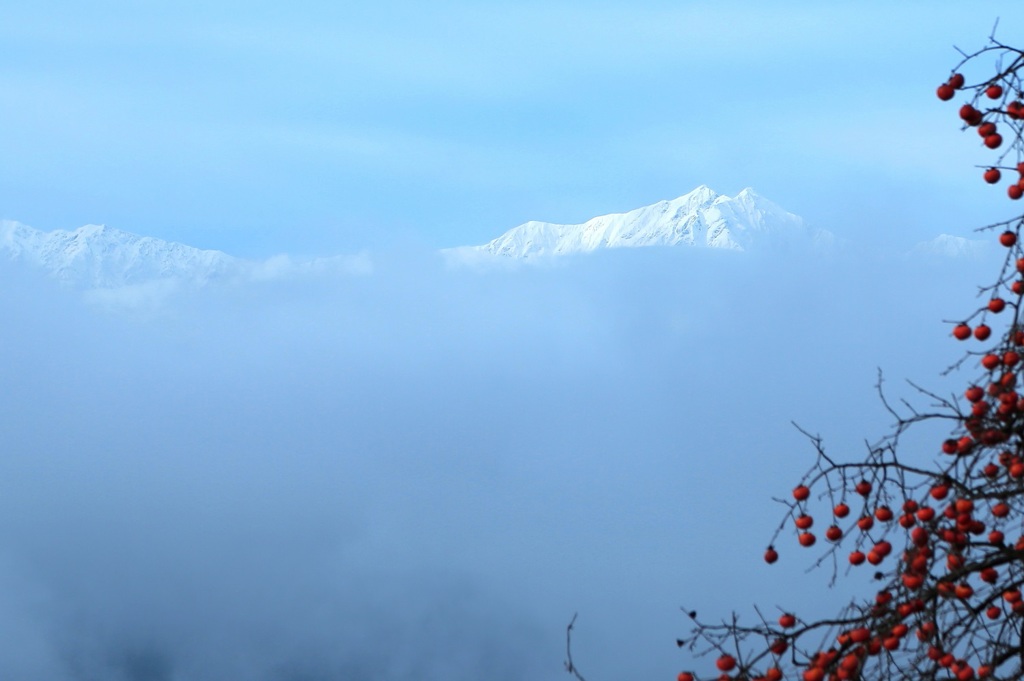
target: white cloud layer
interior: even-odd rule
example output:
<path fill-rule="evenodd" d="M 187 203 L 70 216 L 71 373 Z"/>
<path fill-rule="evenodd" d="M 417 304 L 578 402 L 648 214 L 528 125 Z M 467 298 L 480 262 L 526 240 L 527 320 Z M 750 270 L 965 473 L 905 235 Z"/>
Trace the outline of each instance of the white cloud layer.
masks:
<path fill-rule="evenodd" d="M 480 272 L 445 270 L 438 258 L 380 258 L 371 277 L 280 277 L 238 286 L 179 291 L 154 315 L 103 314 L 20 270 L 4 268 L 0 301 L 5 455 L 0 461 L 0 595 L 9 606 L 3 613 L 0 673 L 17 678 L 162 680 L 249 679 L 563 679 L 564 625 L 579 610 L 574 656 L 586 675 L 668 677 L 690 663 L 672 642 L 688 628 L 679 605 L 722 616 L 753 603 L 784 603 L 806 614 L 843 593 L 826 590 L 827 576 L 803 573 L 811 558 L 783 538 L 781 563 L 769 570 L 758 559 L 781 511 L 770 499 L 787 491 L 811 460 L 811 446 L 789 425 L 790 419 L 826 436 L 831 452 L 855 455 L 889 423 L 872 387 L 882 365 L 894 395 L 913 395 L 898 381 L 905 376 L 942 391 L 938 372 L 961 352 L 941 320 L 973 309 L 974 274 L 948 264 L 855 257 L 787 259 L 708 251 L 639 249 L 592 255 L 559 268 Z M 911 457 L 932 457 L 937 436 L 907 441 Z M 288 273 L 293 265 L 282 258 L 271 267 Z"/>

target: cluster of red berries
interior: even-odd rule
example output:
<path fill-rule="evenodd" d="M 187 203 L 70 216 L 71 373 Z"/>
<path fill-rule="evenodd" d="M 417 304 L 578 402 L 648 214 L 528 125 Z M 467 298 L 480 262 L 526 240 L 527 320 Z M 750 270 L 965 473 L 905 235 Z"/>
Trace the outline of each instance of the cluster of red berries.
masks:
<path fill-rule="evenodd" d="M 1007 195 L 1014 200 L 1020 199 L 1024 194 L 1024 162 L 1017 164 L 1015 169 L 1018 174 L 1018 178 L 1016 182 L 1007 187 Z M 1002 173 L 1000 169 L 996 167 L 991 167 L 983 172 L 983 178 L 987 183 L 992 184 L 998 183 L 1002 177 Z"/>
<path fill-rule="evenodd" d="M 964 87 L 965 79 L 963 75 L 955 72 L 946 82 L 937 88 L 937 96 L 944 101 L 950 101 L 955 95 L 955 91 Z"/>
<path fill-rule="evenodd" d="M 1024 197 L 1024 162 L 1017 164 L 1015 169 L 1018 174 L 1018 178 L 1016 182 L 1007 187 L 1007 194 L 1011 200 L 1017 200 Z M 991 167 L 984 171 L 983 176 L 984 180 L 990 184 L 998 183 L 1002 177 L 1000 169 L 996 167 Z"/>
<path fill-rule="evenodd" d="M 968 126 L 975 127 L 985 146 L 991 149 L 997 149 L 1003 145 L 1003 136 L 999 133 L 997 123 L 992 120 L 985 120 L 1002 115 L 1012 121 L 1024 120 L 1024 102 L 1015 99 L 1005 104 L 1005 108 L 994 108 L 983 112 L 971 104 L 964 104 L 959 111 L 960 118 Z M 943 101 L 951 100 L 957 91 L 964 87 L 964 77 L 958 73 L 954 73 L 947 82 L 937 88 L 936 95 Z M 1024 163 L 1017 163 L 1018 180 L 1007 188 L 1007 195 L 1014 200 L 1024 197 Z M 992 83 L 985 88 L 985 96 L 992 100 L 1003 100 L 1004 89 L 999 83 Z M 983 178 L 988 184 L 996 184 L 1003 178 L 1001 169 L 993 166 L 984 171 Z"/>
<path fill-rule="evenodd" d="M 932 610 L 928 605 L 932 588 L 937 599 L 949 599 L 980 610 L 989 621 L 1009 617 L 1024 618 L 1024 598 L 1016 585 L 999 585 L 1003 559 L 972 551 L 975 546 L 1007 547 L 1004 530 L 1013 510 L 1004 498 L 1024 481 L 1024 456 L 1004 449 L 979 470 L 987 485 L 985 502 L 954 494 L 952 482 L 942 480 L 929 487 L 924 501 L 905 499 L 898 514 L 885 503 L 874 499 L 875 487 L 863 478 L 850 490 L 863 499 L 864 509 L 850 528 L 844 531 L 838 523 L 852 514 L 850 505 L 842 501 L 832 508 L 833 521 L 824 536 L 835 543 L 856 530 L 866 539 L 872 530 L 880 528 L 884 536 L 869 540 L 870 550 L 849 553 L 850 565 L 880 565 L 893 553 L 893 545 L 884 538 L 897 525 L 907 532 L 907 545 L 897 563 L 897 586 L 880 591 L 861 624 L 838 632 L 835 646 L 811 655 L 798 681 L 856 681 L 869 658 L 900 649 L 910 633 L 922 644 L 927 644 L 926 657 L 959 681 L 972 681 L 993 675 L 992 665 L 985 662 L 974 664 L 944 648 Z M 985 423 L 991 412 L 997 424 L 1005 424 L 1024 411 L 1024 399 L 1013 389 L 1024 350 L 1008 349 L 1001 356 L 991 352 L 981 363 L 992 372 L 999 371 L 987 389 L 972 384 L 964 393 L 973 410 L 963 421 L 970 435 L 944 441 L 942 452 L 963 457 L 977 451 L 976 445 L 991 446 L 1008 439 L 1007 429 Z M 811 487 L 801 483 L 792 490 L 794 523 L 801 546 L 814 546 L 814 519 L 806 507 L 811 497 Z M 782 681 L 778 658 L 791 647 L 791 634 L 777 630 L 769 641 L 767 652 L 775 656 L 775 663 L 753 681 Z M 719 681 L 729 681 L 738 662 L 727 653 L 718 658 Z M 796 626 L 796 617 L 788 613 L 779 620 L 783 630 Z M 770 546 L 764 560 L 772 564 L 779 557 L 774 548 Z M 1010 335 L 1017 344 L 1024 347 L 1024 330 Z M 1024 536 L 1019 537 L 1011 550 L 1024 552 Z M 678 680 L 693 681 L 693 675 L 685 671 Z"/>
<path fill-rule="evenodd" d="M 934 591 L 939 599 L 955 599 L 970 608 L 981 607 L 990 621 L 1013 616 L 1024 618 L 1024 599 L 1019 588 L 995 586 L 1000 578 L 999 560 L 986 561 L 984 556 L 967 558 L 974 537 L 995 547 L 1006 547 L 1003 527 L 1012 510 L 1009 504 L 998 500 L 1001 481 L 1011 486 L 1024 477 L 1024 458 L 1005 451 L 983 468 L 983 473 L 993 486 L 994 499 L 981 505 L 968 498 L 953 496 L 951 483 L 939 482 L 929 487 L 926 501 L 905 500 L 898 515 L 885 503 L 870 504 L 874 487 L 868 480 L 860 480 L 852 490 L 864 500 L 865 509 L 853 525 L 865 536 L 880 523 L 885 534 L 897 524 L 908 533 L 907 547 L 898 561 L 899 590 L 881 590 L 862 624 L 838 632 L 834 647 L 813 654 L 801 673 L 802 681 L 855 681 L 869 658 L 900 649 L 911 632 L 920 643 L 928 643 L 927 657 L 960 681 L 970 681 L 993 675 L 992 665 L 983 663 L 974 665 L 943 648 L 937 625 L 925 600 L 928 579 L 935 579 Z M 815 521 L 804 506 L 812 494 L 808 486 L 802 483 L 793 489 L 794 519 L 800 545 L 811 546 L 815 541 L 805 539 Z M 879 565 L 892 553 L 893 545 L 882 537 L 866 553 L 856 549 L 849 556 L 850 565 Z M 850 505 L 842 501 L 831 510 L 836 521 L 824 532 L 827 539 L 837 543 L 845 534 L 836 522 L 851 515 Z M 738 661 L 727 653 L 718 658 L 719 681 L 727 681 Z M 784 630 L 768 644 L 768 652 L 778 657 L 791 647 Z M 948 453 L 964 455 L 974 449 L 960 440 L 947 440 L 942 449 Z M 784 677 L 777 662 L 753 681 L 779 681 Z M 973 385 L 965 395 L 974 405 L 984 401 L 985 390 Z M 778 621 L 783 630 L 796 626 L 796 616 L 786 613 Z M 1016 366 L 1021 358 L 1014 350 L 1005 364 Z M 987 589 L 979 591 L 969 581 L 975 576 Z M 993 391 L 1001 395 L 1012 394 L 1014 405 L 1024 402 L 1012 392 Z M 1024 551 L 1024 535 L 1013 546 L 1014 551 Z M 693 681 L 693 675 L 684 671 L 678 681 Z M 774 549 L 769 549 L 768 563 L 778 559 Z"/>
<path fill-rule="evenodd" d="M 991 334 L 991 328 L 983 323 L 973 328 L 966 322 L 961 322 L 953 328 L 952 335 L 959 340 L 967 340 L 973 336 L 978 340 L 983 341 L 987 340 Z M 985 308 L 993 314 L 998 314 L 1006 309 L 1007 301 L 997 295 L 992 297 Z M 1015 246 L 1018 240 L 1015 232 L 1007 230 L 1002 233 L 999 238 L 1001 244 L 1008 248 Z M 1010 285 L 1010 289 L 1015 295 L 1024 296 L 1024 278 L 1013 281 Z M 1016 346 L 1024 346 L 1024 333 L 1017 331 L 1010 338 Z M 992 370 L 1000 364 L 994 361 L 989 354 L 982 361 L 982 365 L 987 369 Z M 1016 271 L 1024 277 L 1024 257 L 1016 259 Z M 1010 368 L 1016 364 L 1016 359 L 1012 362 L 1005 365 Z M 1015 350 L 1007 356 L 1012 357 L 1017 354 Z"/>
<path fill-rule="evenodd" d="M 1021 417 L 1024 413 L 1024 398 L 1016 390 L 1021 360 L 1024 355 L 1024 331 L 1017 330 L 1009 334 L 1002 349 L 986 353 L 981 357 L 980 365 L 989 372 L 987 387 L 972 384 L 963 394 L 971 405 L 970 413 L 961 420 L 968 433 L 958 439 L 945 439 L 940 450 L 945 454 L 962 456 L 971 453 L 977 444 L 988 446 L 998 445 L 1007 441 L 1015 430 L 1019 430 Z M 969 325 L 961 324 L 954 328 L 954 337 L 964 340 L 972 334 Z M 999 298 L 993 298 L 987 307 L 991 311 L 1004 309 L 1006 303 Z M 1017 266 L 1024 270 L 1024 259 L 1020 259 Z M 973 334 L 977 336 L 980 327 L 976 327 Z"/>
<path fill-rule="evenodd" d="M 921 671 L 953 681 L 983 680 L 996 674 L 1001 661 L 990 647 L 973 645 L 975 630 L 992 626 L 990 641 L 1001 640 L 1004 631 L 1019 632 L 1024 626 L 1024 587 L 1017 575 L 1024 551 L 1024 534 L 1009 540 L 1020 531 L 1024 478 L 1024 395 L 1015 390 L 1024 361 L 1024 325 L 1014 324 L 994 349 L 979 356 L 986 377 L 963 392 L 970 410 L 954 414 L 961 431 L 940 443 L 949 466 L 924 482 L 900 488 L 902 500 L 892 497 L 891 481 L 868 462 L 866 476 L 850 488 L 830 486 L 829 493 L 840 495 L 821 534 L 835 549 L 850 536 L 856 544 L 846 558 L 850 566 L 889 564 L 888 584 L 836 633 L 835 643 L 798 651 L 803 663 L 790 658 L 791 672 L 783 655 L 795 647 L 802 634 L 822 624 L 817 622 L 796 630 L 797 616 L 786 612 L 777 622 L 736 635 L 737 641 L 752 631 L 763 635 L 765 648 L 748 658 L 743 652 L 729 654 L 716 643 L 718 681 L 860 681 L 870 660 L 898 651 L 920 650 L 914 664 L 935 666 Z M 970 88 L 976 98 L 959 109 L 960 120 L 977 131 L 987 149 L 999 149 L 1005 143 L 997 123 L 1012 129 L 1011 144 L 1020 151 L 1024 104 L 997 81 Z M 808 548 L 817 544 L 809 481 L 793 488 L 790 515 L 798 544 Z M 1024 256 L 1016 259 L 1016 276 L 1002 278 L 981 312 L 999 315 L 1009 307 L 1016 317 L 1024 289 Z M 1019 178 L 1006 189 L 1010 199 L 1024 198 L 1024 161 L 1013 168 L 991 166 L 982 175 L 990 185 L 1000 182 L 1006 170 L 1016 170 Z M 962 321 L 951 333 L 958 340 L 988 341 L 994 331 L 983 321 L 974 325 Z M 935 91 L 940 100 L 949 101 L 966 86 L 963 75 L 955 73 Z M 1006 249 L 1019 249 L 1019 231 L 1007 228 L 997 238 Z M 763 559 L 771 565 L 780 559 L 775 546 L 768 546 Z M 1000 296 L 1004 286 L 1019 298 L 1016 303 Z M 677 681 L 697 681 L 693 672 L 681 672 Z M 905 548 L 895 551 L 891 538 Z M 987 97 L 991 106 L 978 104 Z"/>
<path fill-rule="evenodd" d="M 816 544 L 816 536 L 808 530 L 813 526 L 814 518 L 803 509 L 802 504 L 810 498 L 810 488 L 802 484 L 793 489 L 792 494 L 801 513 L 794 518 L 794 525 L 799 532 L 798 543 L 806 548 Z M 856 565 L 867 561 L 874 565 L 879 564 L 893 549 L 888 541 L 879 541 L 866 555 L 856 550 L 850 557 L 850 562 Z M 865 513 L 855 523 L 857 528 L 863 532 L 867 532 L 873 528 L 876 520 L 883 523 L 891 522 L 895 516 L 891 509 L 884 504 L 879 506 L 871 513 Z M 825 531 L 825 539 L 834 543 L 842 539 L 845 533 L 834 521 Z M 834 519 L 842 519 L 849 515 L 850 507 L 845 503 L 838 503 L 833 510 Z M 870 495 L 873 486 L 866 480 L 862 480 L 854 487 L 857 494 L 866 497 Z M 778 558 L 778 553 L 771 545 L 765 553 L 765 562 L 774 563 Z"/>

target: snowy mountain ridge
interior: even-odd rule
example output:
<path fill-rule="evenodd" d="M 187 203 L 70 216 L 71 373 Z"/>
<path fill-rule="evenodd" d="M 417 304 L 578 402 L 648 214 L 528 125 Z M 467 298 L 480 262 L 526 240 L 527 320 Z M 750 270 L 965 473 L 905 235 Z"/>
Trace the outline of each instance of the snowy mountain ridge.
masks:
<path fill-rule="evenodd" d="M 59 230 L 44 232 L 13 221 L 3 220 L 0 224 L 0 257 L 21 262 L 42 270 L 65 286 L 82 290 L 117 290 L 151 285 L 155 282 L 198 287 L 217 281 L 243 281 L 262 280 L 302 274 L 316 274 L 332 271 L 350 274 L 366 274 L 372 267 L 367 256 L 361 255 L 296 261 L 287 256 L 276 256 L 265 261 L 252 261 L 234 257 L 217 250 L 205 250 L 152 237 L 146 237 L 100 225 L 87 225 L 71 231 Z"/>
<path fill-rule="evenodd" d="M 486 244 L 445 249 L 443 253 L 450 262 L 479 262 L 493 257 L 520 260 L 590 252 L 602 249 L 657 246 L 685 246 L 743 251 L 782 247 L 830 248 L 834 242 L 834 235 L 824 230 L 807 228 L 800 217 L 786 211 L 748 188 L 731 197 L 720 194 L 703 185 L 676 199 L 662 201 L 627 212 L 610 214 L 593 218 L 581 224 L 568 225 L 531 221 L 514 228 Z"/>
<path fill-rule="evenodd" d="M 156 279 L 183 278 L 199 283 L 227 276 L 236 272 L 241 261 L 220 251 L 200 249 L 151 237 L 145 237 L 99 225 L 87 225 L 71 231 L 59 230 L 44 232 L 13 221 L 0 221 L 0 248 L 9 258 L 42 268 L 59 281 L 77 288 L 114 288 Z"/>

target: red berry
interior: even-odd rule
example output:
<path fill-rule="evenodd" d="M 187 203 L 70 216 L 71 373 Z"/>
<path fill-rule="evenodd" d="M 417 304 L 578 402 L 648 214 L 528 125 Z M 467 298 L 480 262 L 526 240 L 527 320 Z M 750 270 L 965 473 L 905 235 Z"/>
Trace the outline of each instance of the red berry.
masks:
<path fill-rule="evenodd" d="M 974 594 L 974 590 L 969 584 L 965 583 L 961 583 L 956 586 L 954 592 L 957 598 L 961 599 L 961 600 L 969 598 Z"/>
<path fill-rule="evenodd" d="M 840 503 L 834 507 L 834 515 L 839 518 L 844 518 L 849 514 L 850 510 L 848 506 L 844 503 Z"/>
<path fill-rule="evenodd" d="M 915 590 L 919 588 L 923 585 L 923 577 L 916 574 L 905 573 L 902 577 L 902 582 L 908 589 Z"/>
<path fill-rule="evenodd" d="M 989 337 L 991 333 L 991 328 L 984 324 L 981 324 L 975 328 L 973 334 L 975 338 L 981 341 L 985 340 Z"/>
<path fill-rule="evenodd" d="M 991 354 L 986 354 L 981 361 L 982 366 L 987 369 L 991 371 L 997 367 L 1001 364 L 1001 360 L 997 355 Z"/>
<path fill-rule="evenodd" d="M 965 396 L 968 400 L 972 402 L 976 402 L 980 401 L 984 397 L 984 393 L 983 389 L 979 386 L 970 386 L 965 392 Z"/>
<path fill-rule="evenodd" d="M 1008 230 L 1002 233 L 999 238 L 1000 243 L 1004 246 L 1009 248 L 1016 244 L 1017 238 L 1016 234 L 1012 231 Z"/>
<path fill-rule="evenodd" d="M 993 84 L 988 87 L 985 92 L 987 96 L 991 99 L 997 99 L 1001 97 L 1003 93 L 1003 88 L 997 84 Z"/>
<path fill-rule="evenodd" d="M 963 75 L 959 73 L 954 73 L 950 78 L 948 82 L 949 85 L 956 89 L 960 89 L 964 86 L 965 80 Z"/>
<path fill-rule="evenodd" d="M 959 117 L 971 126 L 976 126 L 982 123 L 983 119 L 983 114 L 979 111 L 969 104 L 964 104 L 959 111 Z"/>
<path fill-rule="evenodd" d="M 997 133 L 994 133 L 985 137 L 984 142 L 985 146 L 991 149 L 995 149 L 1001 146 L 1003 140 L 1001 135 Z"/>
<path fill-rule="evenodd" d="M 778 553 L 773 547 L 769 547 L 766 551 L 764 555 L 764 559 L 766 563 L 771 564 L 775 563 L 778 559 Z"/>
<path fill-rule="evenodd" d="M 798 541 L 801 545 L 805 547 L 809 547 L 815 544 L 816 538 L 814 534 L 809 532 L 804 532 L 799 535 Z"/>
<path fill-rule="evenodd" d="M 801 677 L 804 681 L 824 681 L 825 677 L 825 671 L 819 667 L 809 667 L 802 672 Z"/>
<path fill-rule="evenodd" d="M 992 167 L 985 171 L 983 175 L 984 181 L 990 184 L 994 184 L 998 182 L 1001 178 L 1001 173 L 999 169 Z"/>
<path fill-rule="evenodd" d="M 1000 298 L 994 298 L 988 302 L 988 309 L 994 313 L 998 313 L 1004 310 L 1006 304 L 1004 300 Z M 1003 240 L 1001 237 L 1001 243 Z"/>
<path fill-rule="evenodd" d="M 793 489 L 792 493 L 794 498 L 798 501 L 803 501 L 809 498 L 810 494 L 810 489 L 805 485 L 801 485 Z"/>
<path fill-rule="evenodd" d="M 798 516 L 795 520 L 795 524 L 797 528 L 802 530 L 806 530 L 813 526 L 813 517 L 805 514 Z"/>
<path fill-rule="evenodd" d="M 863 479 L 856 484 L 855 488 L 856 492 L 862 496 L 868 496 L 872 489 L 871 483 Z"/>
<path fill-rule="evenodd" d="M 953 98 L 955 94 L 955 89 L 947 83 L 940 85 L 937 89 L 936 94 L 940 100 L 947 101 Z"/>
<path fill-rule="evenodd" d="M 850 554 L 849 558 L 849 562 L 853 565 L 860 565 L 867 559 L 864 553 L 860 551 L 855 551 Z"/>
<path fill-rule="evenodd" d="M 1012 292 L 1018 295 L 1024 295 L 1024 281 L 1018 280 L 1011 283 L 1011 288 Z"/>
<path fill-rule="evenodd" d="M 1018 120 L 1024 116 L 1024 103 L 1019 101 L 1015 101 L 1007 105 L 1006 112 L 1008 117 L 1014 120 Z"/>
<path fill-rule="evenodd" d="M 980 125 L 977 130 L 978 135 L 982 137 L 986 137 L 993 134 L 997 132 L 996 124 L 990 121 L 991 122 L 986 122 Z"/>
<path fill-rule="evenodd" d="M 779 621 L 780 626 L 784 628 L 790 628 L 796 625 L 796 619 L 794 615 L 787 613 L 780 616 Z"/>
<path fill-rule="evenodd" d="M 867 641 L 871 638 L 871 633 L 869 629 L 864 627 L 859 627 L 849 631 L 850 640 L 855 643 L 863 643 Z"/>
<path fill-rule="evenodd" d="M 971 330 L 970 326 L 965 323 L 961 323 L 956 326 L 953 331 L 953 336 L 959 340 L 964 340 L 968 339 L 971 335 Z"/>
<path fill-rule="evenodd" d="M 736 665 L 736 661 L 731 655 L 723 655 L 716 661 L 716 665 L 719 670 L 723 672 L 730 672 Z"/>
<path fill-rule="evenodd" d="M 973 501 L 969 499 L 959 498 L 954 501 L 952 507 L 955 514 L 968 513 L 972 512 L 974 509 L 974 505 Z"/>
<path fill-rule="evenodd" d="M 842 538 L 842 531 L 837 525 L 832 525 L 827 529 L 825 533 L 826 539 L 833 542 L 837 541 Z"/>
<path fill-rule="evenodd" d="M 1010 199 L 1015 200 L 1020 199 L 1024 194 L 1024 190 L 1019 185 L 1015 184 L 1011 185 L 1007 188 L 1007 193 Z"/>

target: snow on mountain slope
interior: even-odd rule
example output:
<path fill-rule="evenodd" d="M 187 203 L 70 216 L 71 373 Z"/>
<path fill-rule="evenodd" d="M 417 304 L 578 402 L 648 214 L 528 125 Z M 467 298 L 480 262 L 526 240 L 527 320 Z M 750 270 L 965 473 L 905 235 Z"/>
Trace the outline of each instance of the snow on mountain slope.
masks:
<path fill-rule="evenodd" d="M 0 220 L 0 256 L 38 268 L 67 287 L 89 291 L 117 292 L 120 297 L 138 296 L 141 292 L 166 291 L 182 285 L 196 287 L 217 281 L 248 281 L 333 272 L 361 275 L 370 271 L 371 265 L 366 255 L 341 256 L 303 261 L 284 256 L 276 256 L 265 261 L 252 261 L 233 257 L 220 251 L 199 249 L 182 244 L 139 235 L 99 225 L 87 225 L 72 231 L 59 230 L 44 232 L 16 222 Z"/>
<path fill-rule="evenodd" d="M 73 231 L 57 230 L 44 233 L 16 222 L 4 221 L 0 223 L 0 248 L 10 259 L 19 260 L 41 268 L 59 281 L 77 288 L 114 288 L 158 279 L 181 278 L 200 284 L 238 272 L 240 261 L 219 251 L 199 249 L 150 237 L 144 237 L 99 225 L 86 225 Z"/>
<path fill-rule="evenodd" d="M 936 256 L 948 258 L 964 258 L 977 259 L 993 253 L 997 250 L 988 240 L 977 240 L 946 234 L 942 234 L 931 240 L 918 243 L 909 255 L 919 255 Z"/>
<path fill-rule="evenodd" d="M 476 262 L 490 258 L 524 259 L 589 252 L 606 248 L 685 245 L 742 251 L 781 246 L 793 247 L 828 248 L 835 239 L 829 232 L 807 228 L 801 218 L 784 210 L 748 188 L 733 197 L 718 194 L 706 186 L 700 187 L 674 200 L 663 201 L 627 212 L 596 217 L 582 224 L 566 225 L 532 221 L 516 227 L 485 245 L 452 248 L 441 251 L 450 262 Z"/>

